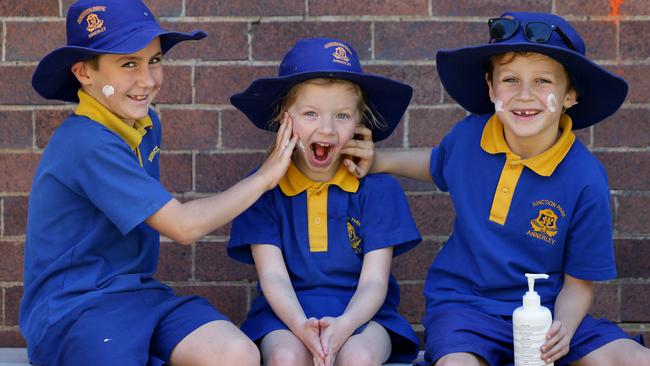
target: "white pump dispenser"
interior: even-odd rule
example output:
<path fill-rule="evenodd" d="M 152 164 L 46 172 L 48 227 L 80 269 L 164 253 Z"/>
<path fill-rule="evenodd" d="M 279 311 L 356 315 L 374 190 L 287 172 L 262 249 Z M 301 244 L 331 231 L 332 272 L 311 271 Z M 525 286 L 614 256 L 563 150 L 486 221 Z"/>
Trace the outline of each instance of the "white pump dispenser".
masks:
<path fill-rule="evenodd" d="M 524 275 L 528 278 L 528 285 L 529 289 L 523 297 L 523 306 L 516 309 L 513 313 L 513 328 L 514 356 L 515 366 L 553 366 L 553 363 L 547 364 L 541 359 L 541 353 L 540 348 L 546 341 L 545 337 L 552 323 L 552 315 L 548 308 L 541 306 L 541 300 L 539 295 L 534 290 L 535 279 L 548 279 L 548 274 L 532 274 L 528 273 Z"/>

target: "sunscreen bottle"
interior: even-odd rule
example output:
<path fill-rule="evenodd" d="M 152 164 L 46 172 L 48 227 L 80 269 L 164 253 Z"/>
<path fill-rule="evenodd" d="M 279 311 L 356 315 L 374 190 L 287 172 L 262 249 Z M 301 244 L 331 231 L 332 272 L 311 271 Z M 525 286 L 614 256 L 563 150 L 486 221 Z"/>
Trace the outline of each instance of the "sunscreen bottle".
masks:
<path fill-rule="evenodd" d="M 552 315 L 548 308 L 541 306 L 540 296 L 534 290 L 535 279 L 548 279 L 548 274 L 531 274 L 527 273 L 528 285 L 529 289 L 523 297 L 523 306 L 517 308 L 513 313 L 512 319 L 513 323 L 514 358 L 515 366 L 553 366 L 553 363 L 547 365 L 541 358 L 541 352 L 540 348 L 546 341 L 545 337 L 552 323 Z"/>

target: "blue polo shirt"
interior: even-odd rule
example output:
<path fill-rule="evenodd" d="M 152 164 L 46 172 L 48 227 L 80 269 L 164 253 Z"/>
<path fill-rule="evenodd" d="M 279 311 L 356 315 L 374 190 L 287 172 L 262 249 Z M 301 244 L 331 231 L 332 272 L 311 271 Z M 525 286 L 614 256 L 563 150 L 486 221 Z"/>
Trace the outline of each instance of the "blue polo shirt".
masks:
<path fill-rule="evenodd" d="M 20 310 L 20 329 L 30 346 L 37 344 L 50 326 L 69 312 L 90 303 L 100 294 L 154 288 L 167 288 L 163 284 L 151 278 L 156 269 L 159 252 L 159 234 L 143 222 L 172 198 L 159 181 L 159 156 L 161 136 L 161 125 L 155 112 L 151 109 L 147 118 L 136 121 L 133 127 L 126 124 L 87 94 L 79 91 L 80 103 L 74 114 L 67 118 L 53 135 L 41 158 L 34 179 L 29 201 L 24 264 L 24 293 Z"/>
<path fill-rule="evenodd" d="M 427 313 L 433 313 L 439 306 L 457 303 L 470 304 L 489 314 L 510 315 L 516 307 L 521 306 L 522 296 L 527 289 L 526 273 L 547 273 L 551 278 L 536 282 L 536 289 L 545 305 L 551 308 L 562 286 L 565 273 L 577 278 L 591 281 L 613 279 L 616 273 L 613 251 L 612 224 L 607 176 L 602 165 L 572 133 L 570 116 L 563 115 L 560 122 L 561 135 L 556 143 L 543 154 L 524 160 L 509 150 L 503 135 L 503 126 L 495 115 L 472 115 L 458 122 L 431 155 L 430 173 L 437 186 L 450 194 L 456 213 L 453 232 L 430 268 L 425 285 Z"/>
<path fill-rule="evenodd" d="M 370 175 L 359 181 L 342 165 L 329 182 L 313 182 L 291 164 L 287 173 L 277 187 L 267 192 L 254 204 L 233 221 L 227 254 L 240 261 L 253 264 L 250 244 L 267 244 L 276 246 L 281 250 L 290 278 L 292 286 L 307 317 L 339 316 L 344 312 L 357 287 L 365 253 L 392 246 L 394 255 L 402 254 L 417 245 L 421 239 L 411 215 L 405 195 L 398 182 L 389 175 Z M 410 361 L 417 355 L 418 340 L 407 320 L 398 313 L 399 287 L 394 277 L 390 274 L 386 300 L 373 319 L 398 336 L 394 339 L 391 360 L 403 362 Z M 258 286 L 259 295 L 255 298 L 242 329 L 255 342 L 275 329 L 288 329 L 276 316 Z"/>

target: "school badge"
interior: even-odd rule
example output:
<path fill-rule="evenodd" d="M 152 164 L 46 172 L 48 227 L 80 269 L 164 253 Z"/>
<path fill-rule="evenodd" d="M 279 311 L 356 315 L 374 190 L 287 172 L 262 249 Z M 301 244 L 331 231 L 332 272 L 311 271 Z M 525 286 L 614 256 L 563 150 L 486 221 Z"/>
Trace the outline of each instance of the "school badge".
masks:
<path fill-rule="evenodd" d="M 85 18 L 87 24 L 86 29 L 88 32 L 88 38 L 91 38 L 96 35 L 105 31 L 104 21 L 100 18 L 97 12 L 106 12 L 106 6 L 95 6 L 84 10 L 78 17 L 77 22 L 80 25 Z"/>
<path fill-rule="evenodd" d="M 362 238 L 357 235 L 355 227 L 358 229 L 360 223 L 358 219 L 354 218 L 347 218 L 347 228 L 349 241 L 352 248 L 355 254 L 361 254 L 363 249 L 362 244 Z"/>
<path fill-rule="evenodd" d="M 348 66 L 351 66 L 350 59 L 348 55 L 351 51 L 345 44 L 338 42 L 331 42 L 323 46 L 327 49 L 335 46 L 334 51 L 332 54 L 333 58 L 332 61 Z"/>
<path fill-rule="evenodd" d="M 538 210 L 536 216 L 529 221 L 530 223 L 531 229 L 526 232 L 526 235 L 546 242 L 549 244 L 554 244 L 557 240 L 552 238 L 557 235 L 559 230 L 558 224 L 561 224 L 563 219 L 566 219 L 566 214 L 562 206 L 556 202 L 549 200 L 543 199 L 532 202 L 532 206 Z"/>
<path fill-rule="evenodd" d="M 555 236 L 557 233 L 557 222 L 558 216 L 550 209 L 544 209 L 539 211 L 537 218 L 530 221 L 533 230 L 537 232 L 541 232 L 551 237 Z"/>

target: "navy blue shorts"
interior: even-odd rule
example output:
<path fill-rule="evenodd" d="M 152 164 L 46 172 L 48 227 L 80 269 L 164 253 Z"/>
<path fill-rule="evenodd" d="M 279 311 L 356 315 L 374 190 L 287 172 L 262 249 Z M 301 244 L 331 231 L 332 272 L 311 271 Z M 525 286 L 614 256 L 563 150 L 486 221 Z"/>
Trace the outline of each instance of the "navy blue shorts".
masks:
<path fill-rule="evenodd" d="M 51 326 L 41 342 L 30 351 L 30 361 L 36 365 L 119 365 L 123 366 L 148 365 L 159 365 L 168 361 L 175 346 L 185 337 L 200 326 L 215 320 L 229 320 L 204 299 L 196 296 L 175 296 L 171 290 L 159 289 L 144 290 L 106 294 L 82 309 L 75 310 Z"/>
<path fill-rule="evenodd" d="M 475 354 L 486 360 L 489 365 L 496 366 L 510 366 L 514 364 L 512 329 L 512 320 L 510 316 L 498 316 L 487 314 L 465 305 L 446 306 L 433 314 L 429 313 L 424 320 L 426 346 L 425 353 L 425 361 L 433 362 L 450 353 L 463 352 Z M 630 339 L 629 335 L 611 321 L 604 319 L 596 319 L 587 314 L 581 323 L 571 341 L 569 354 L 555 362 L 555 366 L 562 366 L 578 360 L 593 351 L 616 339 Z M 637 341 L 642 343 L 640 336 Z"/>

